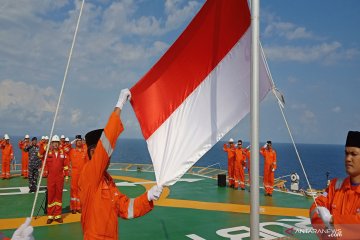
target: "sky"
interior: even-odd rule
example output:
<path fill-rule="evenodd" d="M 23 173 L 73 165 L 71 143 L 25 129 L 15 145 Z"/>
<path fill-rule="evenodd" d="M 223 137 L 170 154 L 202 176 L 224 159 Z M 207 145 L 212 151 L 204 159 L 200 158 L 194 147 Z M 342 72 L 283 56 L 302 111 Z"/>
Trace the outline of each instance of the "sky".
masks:
<path fill-rule="evenodd" d="M 283 93 L 286 103 L 284 110 L 296 143 L 344 144 L 348 130 L 360 130 L 360 33 L 356 27 L 360 22 L 360 1 L 356 0 L 291 0 L 261 1 L 260 37 L 276 87 Z M 104 127 L 108 118 L 116 103 L 121 89 L 130 88 L 155 64 L 182 32 L 203 5 L 204 0 L 86 0 L 55 127 L 54 133 L 67 135 L 72 139 L 78 134 L 83 134 L 92 129 Z M 11 136 L 19 136 L 27 134 L 34 136 L 49 135 L 53 121 L 75 28 L 81 4 L 80 0 L 0 0 L 0 136 L 7 133 Z M 270 93 L 260 104 L 260 141 L 290 142 L 289 134 L 274 96 Z M 125 128 L 122 138 L 142 138 L 140 127 L 129 102 L 123 109 L 122 116 Z M 225 138 L 249 140 L 250 132 L 250 117 L 246 116 Z"/>

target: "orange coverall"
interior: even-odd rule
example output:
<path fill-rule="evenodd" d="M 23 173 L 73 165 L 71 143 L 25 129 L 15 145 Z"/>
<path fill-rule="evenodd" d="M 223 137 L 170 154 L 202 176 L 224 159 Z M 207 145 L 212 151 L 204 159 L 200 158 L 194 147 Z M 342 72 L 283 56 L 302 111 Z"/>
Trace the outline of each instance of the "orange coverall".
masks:
<path fill-rule="evenodd" d="M 44 142 L 40 142 L 39 147 L 39 151 L 38 155 L 42 162 L 43 165 L 45 156 L 48 143 L 47 143 L 43 141 Z M 47 165 L 45 165 L 43 173 L 43 177 L 47 178 L 48 174 L 48 172 Z"/>
<path fill-rule="evenodd" d="M 62 198 L 64 182 L 64 171 L 67 172 L 68 170 L 68 160 L 66 154 L 61 150 L 49 150 L 46 162 L 46 164 L 48 171 L 47 185 L 48 193 L 48 204 L 47 213 L 49 219 L 57 219 L 61 218 L 62 208 Z"/>
<path fill-rule="evenodd" d="M 250 150 L 248 149 L 244 149 L 244 150 L 246 154 L 247 159 L 246 166 L 248 170 L 248 183 L 250 184 L 251 175 L 250 175 L 251 173 L 251 169 L 250 171 L 251 162 L 250 164 L 251 157 Z"/>
<path fill-rule="evenodd" d="M 25 147 L 29 145 L 31 143 L 28 141 L 19 141 L 18 145 L 20 150 L 22 151 L 22 160 L 21 171 L 21 175 L 25 177 L 26 179 L 28 176 L 28 165 L 29 157 L 28 152 L 26 152 L 24 151 Z"/>
<path fill-rule="evenodd" d="M 274 173 L 273 168 L 275 171 L 276 167 L 276 153 L 274 149 L 271 149 L 269 150 L 263 147 L 260 149 L 260 153 L 264 158 L 264 172 L 263 181 L 264 189 L 267 194 L 272 194 L 273 190 L 274 182 Z"/>
<path fill-rule="evenodd" d="M 350 181 L 350 177 L 343 179 L 333 179 L 326 190 L 323 194 L 316 198 L 316 202 L 319 207 L 322 206 L 327 208 L 333 216 L 334 228 L 341 230 L 341 237 L 338 237 L 338 239 L 359 239 L 359 235 L 360 231 L 359 229 L 360 223 L 360 185 L 352 186 Z M 325 227 L 320 217 L 316 211 L 316 206 L 314 202 L 310 209 L 310 217 L 312 225 L 315 229 L 324 229 Z M 320 235 L 318 236 L 324 239 L 329 238 L 325 235 Z"/>
<path fill-rule="evenodd" d="M 70 150 L 72 149 L 71 146 L 71 144 L 69 143 L 63 142 L 65 143 L 63 143 L 59 145 L 59 149 L 63 150 L 63 151 L 66 156 L 68 160 L 69 158 Z M 66 171 L 66 172 L 64 171 L 65 176 L 69 177 L 68 176 L 70 175 L 70 171 Z"/>
<path fill-rule="evenodd" d="M 238 183 L 240 186 L 240 188 L 244 189 L 245 187 L 245 177 L 244 170 L 246 163 L 246 153 L 243 148 L 239 147 L 241 148 L 236 148 L 235 152 L 236 158 L 235 156 L 234 173 L 234 179 L 235 183 L 233 187 L 238 188 Z"/>
<path fill-rule="evenodd" d="M 11 144 L 12 143 L 6 143 L 5 141 L 1 141 L 0 144 L 0 149 L 2 149 L 2 178 L 5 179 L 9 179 L 10 177 L 10 163 L 12 160 L 14 155 L 13 154 L 13 148 Z"/>
<path fill-rule="evenodd" d="M 87 153 L 82 146 L 81 148 L 77 148 L 71 149 L 69 154 L 69 158 L 71 165 L 71 179 L 70 206 L 70 210 L 77 210 L 77 211 L 81 210 L 80 198 L 79 196 L 78 185 L 80 174 L 81 171 L 83 167 L 88 160 Z"/>
<path fill-rule="evenodd" d="M 230 147 L 226 144 L 224 144 L 223 149 L 226 153 L 227 151 L 228 159 L 228 174 L 229 186 L 232 187 L 234 186 L 234 171 L 235 157 L 236 159 L 235 152 L 235 148 L 234 146 Z"/>
<path fill-rule="evenodd" d="M 153 202 L 147 200 L 147 192 L 134 199 L 130 199 L 119 191 L 110 175 L 106 171 L 112 151 L 115 147 L 117 138 L 124 129 L 119 116 L 114 111 L 109 119 L 107 124 L 101 137 L 97 144 L 96 148 L 91 160 L 86 163 L 80 175 L 79 186 L 80 199 L 82 206 L 81 222 L 85 240 L 101 240 L 99 239 L 113 240 L 118 239 L 118 216 L 127 219 L 135 218 L 144 215 L 153 209 Z"/>

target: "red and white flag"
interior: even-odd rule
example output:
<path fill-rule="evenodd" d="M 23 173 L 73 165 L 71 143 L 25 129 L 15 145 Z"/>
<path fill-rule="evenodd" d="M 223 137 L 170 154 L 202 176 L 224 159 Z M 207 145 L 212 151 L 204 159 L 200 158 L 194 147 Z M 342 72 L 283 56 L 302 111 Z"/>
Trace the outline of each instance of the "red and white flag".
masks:
<path fill-rule="evenodd" d="M 164 186 L 171 185 L 181 178 L 193 164 L 197 161 L 245 116 L 250 110 L 250 75 L 251 21 L 247 0 L 208 0 L 189 25 L 176 41 L 162 57 L 136 85 L 131 88 L 132 97 L 131 102 L 136 115 L 138 119 L 153 162 L 157 183 Z M 260 99 L 263 99 L 271 88 L 271 83 L 268 76 L 263 59 L 261 57 L 260 66 Z"/>

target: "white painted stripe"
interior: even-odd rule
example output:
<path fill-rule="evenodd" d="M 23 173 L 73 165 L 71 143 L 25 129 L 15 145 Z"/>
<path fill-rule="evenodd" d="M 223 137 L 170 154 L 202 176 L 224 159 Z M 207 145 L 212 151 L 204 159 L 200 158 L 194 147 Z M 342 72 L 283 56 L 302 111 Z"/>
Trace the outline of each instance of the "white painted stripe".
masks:
<path fill-rule="evenodd" d="M 202 83 L 156 131 L 147 140 L 148 148 L 153 162 L 154 168 L 159 185 L 172 185 L 198 160 L 245 116 L 250 110 L 250 47 L 251 29 L 249 29 L 243 37 Z M 271 84 L 266 72 L 263 61 L 261 61 L 260 68 L 261 72 L 260 91 L 261 100 L 267 93 L 271 88 Z"/>
<path fill-rule="evenodd" d="M 104 148 L 107 153 L 109 157 L 111 157 L 113 150 L 113 149 L 107 137 L 106 136 L 104 131 L 103 131 L 100 139 Z"/>

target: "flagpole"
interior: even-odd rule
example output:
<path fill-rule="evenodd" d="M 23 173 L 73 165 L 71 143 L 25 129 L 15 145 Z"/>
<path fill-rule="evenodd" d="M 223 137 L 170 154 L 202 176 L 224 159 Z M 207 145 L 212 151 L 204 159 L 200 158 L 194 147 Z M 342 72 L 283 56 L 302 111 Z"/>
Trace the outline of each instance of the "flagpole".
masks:
<path fill-rule="evenodd" d="M 251 113 L 251 178 L 250 208 L 250 236 L 252 240 L 259 239 L 259 170 L 259 26 L 259 14 L 260 4 L 259 0 L 251 0 L 251 24 L 252 30 L 251 59 L 251 107 L 250 111 Z"/>

